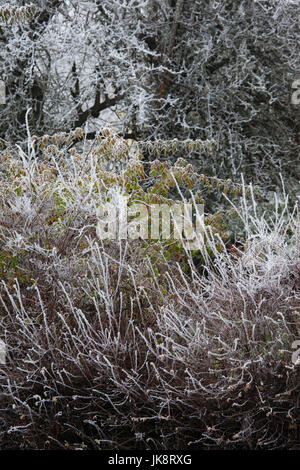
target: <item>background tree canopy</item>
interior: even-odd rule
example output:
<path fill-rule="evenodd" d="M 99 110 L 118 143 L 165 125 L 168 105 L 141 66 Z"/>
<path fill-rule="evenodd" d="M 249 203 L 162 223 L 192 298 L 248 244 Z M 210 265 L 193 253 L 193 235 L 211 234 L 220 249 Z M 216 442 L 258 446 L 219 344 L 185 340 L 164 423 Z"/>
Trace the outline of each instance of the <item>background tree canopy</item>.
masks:
<path fill-rule="evenodd" d="M 6 83 L 7 103 L 0 116 L 0 137 L 8 143 L 26 139 L 26 111 L 30 107 L 29 121 L 31 133 L 39 136 L 84 127 L 90 137 L 108 121 L 117 126 L 123 136 L 141 140 L 174 139 L 214 139 L 218 145 L 212 154 L 192 152 L 192 162 L 207 174 L 238 179 L 241 173 L 264 188 L 274 190 L 280 183 L 280 171 L 292 187 L 292 191 L 297 192 L 299 179 L 300 108 L 291 103 L 292 84 L 299 72 L 300 6 L 298 1 L 206 0 L 187 1 L 183 0 L 143 0 L 59 1 L 35 0 L 36 14 L 30 21 L 9 25 L 3 20 L 0 24 L 0 74 Z M 27 3 L 11 1 L 12 5 L 22 6 Z"/>

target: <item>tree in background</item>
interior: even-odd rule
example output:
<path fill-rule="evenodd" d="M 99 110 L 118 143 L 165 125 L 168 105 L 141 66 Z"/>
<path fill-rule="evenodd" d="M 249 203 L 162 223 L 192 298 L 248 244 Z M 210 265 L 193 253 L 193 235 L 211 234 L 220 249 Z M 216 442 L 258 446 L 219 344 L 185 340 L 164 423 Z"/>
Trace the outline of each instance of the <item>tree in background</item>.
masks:
<path fill-rule="evenodd" d="M 209 154 L 193 152 L 192 161 L 205 173 L 225 177 L 238 178 L 241 172 L 266 188 L 273 189 L 279 184 L 279 171 L 296 189 L 299 178 L 299 108 L 291 104 L 292 84 L 299 70 L 299 19 L 300 7 L 298 2 L 275 0 L 248 0 L 232 1 L 198 0 L 191 2 L 184 0 L 143 0 L 59 1 L 35 0 L 36 15 L 28 22 L 7 27 L 3 22 L 0 29 L 0 72 L 7 85 L 7 105 L 0 117 L 0 138 L 12 142 L 26 138 L 26 112 L 30 107 L 29 122 L 31 132 L 38 135 L 49 134 L 84 127 L 89 138 L 108 121 L 117 126 L 122 134 L 138 140 L 199 139 L 215 139 L 217 143 L 216 151 Z M 11 2 L 18 5 L 26 2 Z"/>

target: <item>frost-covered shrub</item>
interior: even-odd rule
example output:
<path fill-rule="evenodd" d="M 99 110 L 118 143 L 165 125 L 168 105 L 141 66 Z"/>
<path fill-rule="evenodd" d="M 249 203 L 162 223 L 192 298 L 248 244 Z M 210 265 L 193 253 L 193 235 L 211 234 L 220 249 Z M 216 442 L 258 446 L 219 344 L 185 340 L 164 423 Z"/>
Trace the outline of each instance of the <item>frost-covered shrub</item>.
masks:
<path fill-rule="evenodd" d="M 181 246 L 179 259 L 162 245 L 141 240 L 101 241 L 96 235 L 96 209 L 101 200 L 113 200 L 123 189 L 136 201 L 168 201 L 172 173 L 178 178 L 197 179 L 199 175 L 179 165 L 172 167 L 156 162 L 148 174 L 137 154 L 131 158 L 125 143 L 106 130 L 91 147 L 80 151 L 65 148 L 68 136 L 45 137 L 42 145 L 33 138 L 28 144 L 28 154 L 5 151 L 1 158 L 0 189 L 0 339 L 7 344 L 7 362 L 0 367 L 1 448 L 165 449 L 200 448 L 229 449 L 267 449 L 280 448 L 299 449 L 299 366 L 292 361 L 292 343 L 299 338 L 300 314 L 300 232 L 298 211 L 289 211 L 286 196 L 282 209 L 275 199 L 273 213 L 261 215 L 255 197 L 247 199 L 245 185 L 234 189 L 242 192 L 240 202 L 233 210 L 239 217 L 244 239 L 229 247 L 214 214 L 207 214 L 205 243 L 198 254 L 202 261 L 201 271 L 194 265 L 192 253 Z M 123 164 L 122 170 L 108 169 L 107 163 L 114 157 Z M 213 181 L 223 191 L 222 181 Z M 150 186 L 141 186 L 146 179 Z"/>

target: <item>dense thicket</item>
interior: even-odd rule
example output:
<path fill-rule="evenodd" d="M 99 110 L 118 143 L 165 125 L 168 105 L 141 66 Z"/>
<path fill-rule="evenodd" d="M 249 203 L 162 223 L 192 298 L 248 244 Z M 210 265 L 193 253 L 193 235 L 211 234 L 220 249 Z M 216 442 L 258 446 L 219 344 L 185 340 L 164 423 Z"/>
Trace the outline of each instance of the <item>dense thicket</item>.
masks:
<path fill-rule="evenodd" d="M 169 202 L 164 195 L 172 171 L 178 180 L 192 181 L 196 176 L 178 162 L 171 170 L 159 162 L 152 163 L 153 185 L 143 194 L 136 181 L 143 173 L 143 163 L 137 159 L 126 160 L 127 146 L 108 135 L 106 141 L 102 139 L 89 151 L 56 160 L 59 150 L 53 146 L 44 150 L 48 163 L 42 163 L 32 155 L 1 155 L 0 182 L 0 338 L 7 345 L 6 365 L 0 364 L 0 449 L 161 449 L 165 450 L 200 449 L 299 449 L 299 388 L 300 266 L 299 214 L 288 210 L 287 198 L 281 204 L 274 200 L 268 214 L 262 216 L 255 198 L 246 198 L 246 187 L 240 205 L 230 216 L 240 221 L 245 239 L 242 245 L 225 246 L 222 239 L 226 227 L 218 224 L 218 216 L 205 217 L 204 245 L 193 255 L 184 242 L 142 240 L 101 240 L 96 233 L 96 207 L 107 202 L 110 208 L 117 207 L 120 195 L 127 194 L 133 200 Z M 125 167 L 121 173 L 105 171 L 106 160 L 123 157 Z M 215 190 L 220 190 L 219 182 L 215 180 Z"/>

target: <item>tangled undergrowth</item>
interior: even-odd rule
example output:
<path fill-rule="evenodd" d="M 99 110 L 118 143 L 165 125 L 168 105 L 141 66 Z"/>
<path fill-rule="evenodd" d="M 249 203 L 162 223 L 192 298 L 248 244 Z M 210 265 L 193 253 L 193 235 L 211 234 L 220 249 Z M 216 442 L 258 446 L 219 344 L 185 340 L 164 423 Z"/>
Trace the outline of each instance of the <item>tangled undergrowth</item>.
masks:
<path fill-rule="evenodd" d="M 0 339 L 6 344 L 6 364 L 0 365 L 0 449 L 7 449 L 269 449 L 299 449 L 299 361 L 292 361 L 294 342 L 300 339 L 300 230 L 298 209 L 289 210 L 287 195 L 281 205 L 275 200 L 272 214 L 262 214 L 253 194 L 244 187 L 195 175 L 192 168 L 180 162 L 173 167 L 155 161 L 148 170 L 137 154 L 130 156 L 125 144 L 108 133 L 87 152 L 70 151 L 68 157 L 52 144 L 42 149 L 43 158 L 38 158 L 32 140 L 27 156 L 20 150 L 18 157 L 3 153 L 0 171 Z M 242 235 L 237 243 L 228 246 L 228 229 L 221 214 L 206 214 L 203 246 L 195 253 L 187 249 L 181 241 L 151 243 L 147 240 L 100 240 L 96 234 L 97 209 L 103 201 L 117 202 L 120 191 L 133 201 L 169 203 L 169 188 L 198 187 L 193 197 L 200 199 L 199 181 L 223 191 L 226 185 L 240 198 L 240 203 L 224 214 L 240 227 Z M 123 159 L 123 170 L 106 169 L 105 164 L 113 157 Z"/>

